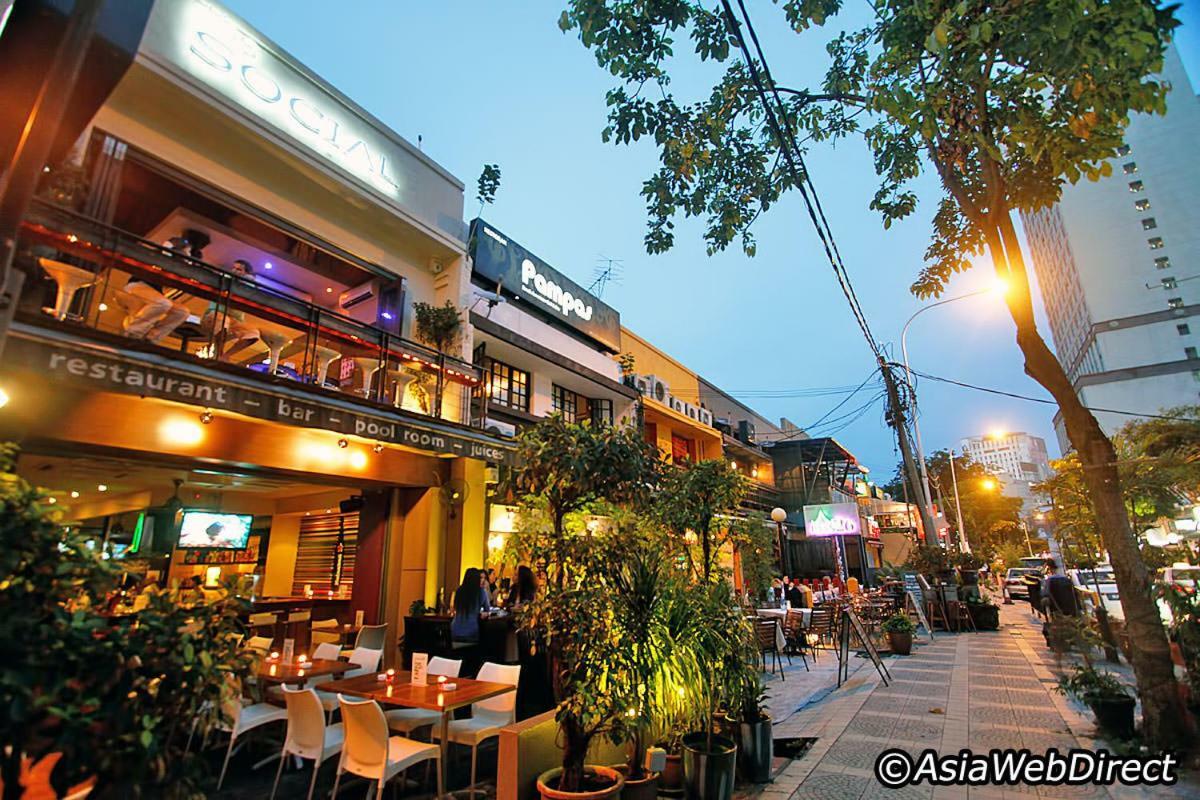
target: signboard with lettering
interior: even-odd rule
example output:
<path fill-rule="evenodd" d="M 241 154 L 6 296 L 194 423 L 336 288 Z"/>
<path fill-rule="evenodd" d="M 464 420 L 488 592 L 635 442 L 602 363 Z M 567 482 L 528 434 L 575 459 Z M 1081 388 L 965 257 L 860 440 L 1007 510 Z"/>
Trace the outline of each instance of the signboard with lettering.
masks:
<path fill-rule="evenodd" d="M 339 405 L 311 402 L 224 381 L 219 377 L 191 373 L 77 348 L 11 336 L 6 346 L 5 359 L 9 364 L 25 367 L 50 379 L 85 389 L 135 395 L 177 401 L 215 410 L 231 411 L 250 417 L 349 434 L 426 451 L 467 457 L 500 463 L 512 463 L 512 446 L 484 434 L 453 433 L 433 427 L 418 426 L 405 419 L 349 410 Z"/>
<path fill-rule="evenodd" d="M 810 505 L 803 506 L 803 516 L 805 527 L 805 532 L 808 537 L 820 537 L 858 535 L 862 532 L 862 525 L 857 502 Z"/>
<path fill-rule="evenodd" d="M 471 223 L 469 251 L 473 261 L 474 273 L 487 281 L 491 290 L 498 286 L 504 295 L 522 300 L 540 316 L 560 326 L 565 325 L 577 331 L 613 353 L 620 352 L 620 314 L 508 237 L 478 218 Z"/>

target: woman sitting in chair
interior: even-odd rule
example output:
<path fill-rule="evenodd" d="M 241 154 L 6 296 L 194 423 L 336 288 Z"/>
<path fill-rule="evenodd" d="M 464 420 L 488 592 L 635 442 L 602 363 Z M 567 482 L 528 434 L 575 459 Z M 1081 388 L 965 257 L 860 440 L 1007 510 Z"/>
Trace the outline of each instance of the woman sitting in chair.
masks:
<path fill-rule="evenodd" d="M 461 584 L 455 592 L 453 602 L 455 615 L 451 625 L 451 640 L 462 641 L 478 641 L 480 634 L 479 626 L 480 612 L 486 609 L 484 594 L 481 585 L 480 571 L 476 568 L 468 568 L 465 572 Z"/>

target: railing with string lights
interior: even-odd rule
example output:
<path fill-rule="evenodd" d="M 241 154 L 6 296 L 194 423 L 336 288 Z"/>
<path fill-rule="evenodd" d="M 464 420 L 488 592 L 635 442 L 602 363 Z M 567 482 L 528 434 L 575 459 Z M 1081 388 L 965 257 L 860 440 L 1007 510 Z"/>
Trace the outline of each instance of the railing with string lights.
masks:
<path fill-rule="evenodd" d="M 257 374 L 263 381 L 305 385 L 316 395 L 332 391 L 373 404 L 469 424 L 471 392 L 480 385 L 480 371 L 472 365 L 360 321 L 221 268 L 60 207 L 38 201 L 24 220 L 18 250 L 21 265 L 31 275 L 49 276 L 53 283 L 28 282 L 18 312 L 22 320 L 93 332 L 131 350 L 147 349 Z"/>

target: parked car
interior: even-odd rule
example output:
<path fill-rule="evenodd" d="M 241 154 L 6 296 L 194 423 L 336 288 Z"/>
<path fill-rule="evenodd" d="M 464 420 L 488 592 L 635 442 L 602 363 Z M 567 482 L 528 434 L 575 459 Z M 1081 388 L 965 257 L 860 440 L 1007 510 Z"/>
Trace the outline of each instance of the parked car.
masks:
<path fill-rule="evenodd" d="M 1119 593 L 1111 565 L 1102 564 L 1092 569 L 1072 569 L 1067 572 L 1080 594 L 1088 600 L 1087 610 L 1092 612 L 1097 602 L 1101 602 L 1110 619 L 1124 620 L 1124 613 L 1119 598 Z"/>
<path fill-rule="evenodd" d="M 1178 562 L 1169 567 L 1163 568 L 1158 571 L 1157 578 L 1158 582 L 1176 584 L 1194 589 L 1200 586 L 1200 565 L 1191 565 L 1184 563 Z M 1173 621 L 1170 610 L 1166 603 L 1160 599 L 1158 603 L 1161 618 L 1165 624 L 1169 624 Z"/>
<path fill-rule="evenodd" d="M 1024 577 L 1028 575 L 1036 576 L 1040 578 L 1042 570 L 1028 567 L 1014 567 L 1008 569 L 1005 576 L 1004 585 L 1009 597 L 1015 599 L 1023 599 L 1028 600 L 1029 596 L 1028 589 Z"/>

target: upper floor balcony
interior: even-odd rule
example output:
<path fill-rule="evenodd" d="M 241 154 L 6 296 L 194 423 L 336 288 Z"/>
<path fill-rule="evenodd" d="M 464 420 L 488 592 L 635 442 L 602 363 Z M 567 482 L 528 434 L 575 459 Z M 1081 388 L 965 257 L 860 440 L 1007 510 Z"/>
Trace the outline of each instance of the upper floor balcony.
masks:
<path fill-rule="evenodd" d="M 472 395 L 480 396 L 481 374 L 476 367 L 400 336 L 403 294 L 387 296 L 386 284 L 375 285 L 375 325 L 312 301 L 322 282 L 319 276 L 306 275 L 297 267 L 264 274 L 262 262 L 255 272 L 240 261 L 221 267 L 196 256 L 199 249 L 175 237 L 165 242 L 151 241 L 40 200 L 32 206 L 20 233 L 18 265 L 28 276 L 17 315 L 17 327 L 100 345 L 126 359 L 141 359 L 265 391 L 303 399 L 316 407 L 353 409 L 379 420 L 411 421 L 427 429 L 451 432 L 471 426 Z M 215 250 L 220 233 L 214 230 L 207 245 Z M 463 430 L 469 440 L 490 438 Z"/>

